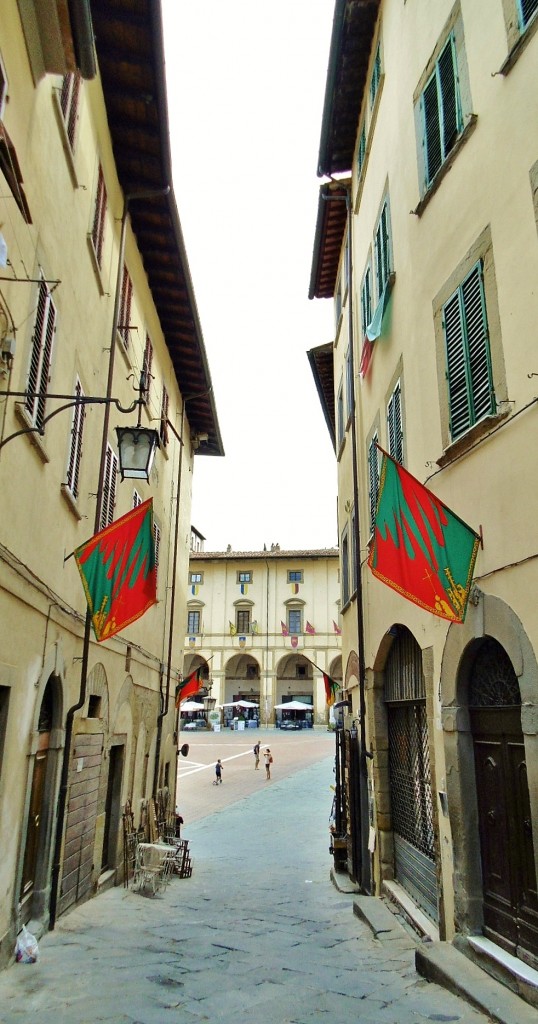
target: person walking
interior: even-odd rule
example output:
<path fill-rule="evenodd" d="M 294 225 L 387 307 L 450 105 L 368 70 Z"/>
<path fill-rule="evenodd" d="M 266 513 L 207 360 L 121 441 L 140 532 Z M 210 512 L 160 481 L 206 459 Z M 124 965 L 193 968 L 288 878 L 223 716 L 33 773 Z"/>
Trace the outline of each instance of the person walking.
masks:
<path fill-rule="evenodd" d="M 264 760 L 266 772 L 266 779 L 271 779 L 271 765 L 273 762 L 273 758 L 270 749 L 266 748 L 264 752 Z"/>
<path fill-rule="evenodd" d="M 255 759 L 255 770 L 259 770 L 260 750 L 260 745 L 257 741 L 253 748 L 253 752 Z"/>
<path fill-rule="evenodd" d="M 215 785 L 222 784 L 222 775 L 223 767 L 220 759 L 218 759 L 215 766 Z"/>

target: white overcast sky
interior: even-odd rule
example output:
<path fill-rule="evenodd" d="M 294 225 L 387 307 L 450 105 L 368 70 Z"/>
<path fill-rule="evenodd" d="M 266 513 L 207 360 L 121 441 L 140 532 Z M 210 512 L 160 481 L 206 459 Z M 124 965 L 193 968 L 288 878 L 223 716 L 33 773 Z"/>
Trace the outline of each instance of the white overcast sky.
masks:
<path fill-rule="evenodd" d="M 307 299 L 320 184 L 316 172 L 334 0 L 162 0 L 167 70 L 169 116 L 175 191 L 212 379 L 226 457 L 195 458 L 192 523 L 206 537 L 205 550 L 259 550 L 278 541 L 282 549 L 310 549 L 336 546 L 336 461 L 305 351 L 333 339 L 332 302 Z"/>

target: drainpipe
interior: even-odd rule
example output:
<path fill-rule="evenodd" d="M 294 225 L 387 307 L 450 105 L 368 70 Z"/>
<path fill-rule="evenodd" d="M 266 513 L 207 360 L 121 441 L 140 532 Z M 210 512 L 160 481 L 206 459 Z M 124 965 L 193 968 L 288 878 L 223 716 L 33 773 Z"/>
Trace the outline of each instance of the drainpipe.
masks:
<path fill-rule="evenodd" d="M 346 186 L 346 205 L 348 225 L 347 266 L 348 292 L 348 323 L 352 401 L 351 433 L 352 453 L 354 520 L 355 573 L 356 581 L 357 637 L 359 671 L 359 792 L 360 814 L 360 885 L 363 892 L 369 894 L 371 890 L 370 855 L 368 847 L 369 829 L 368 781 L 366 735 L 365 667 L 363 613 L 363 597 L 360 553 L 361 545 L 357 442 L 356 419 L 356 392 L 354 362 L 353 278 L 352 235 L 353 211 L 352 207 L 351 184 Z"/>
<path fill-rule="evenodd" d="M 57 815 L 49 910 L 49 931 L 54 929 L 57 916 L 58 892 L 64 827 L 67 799 L 72 738 L 75 713 L 83 707 L 86 697 L 90 638 L 91 630 L 91 614 L 88 608 L 86 612 L 82 655 L 80 689 L 78 701 L 68 709 L 66 717 L 65 736 Z M 150 192 L 138 192 L 125 195 L 121 224 L 119 252 L 108 371 L 106 398 L 110 400 L 112 396 L 116 341 L 116 336 L 119 314 L 127 222 L 130 201 L 169 194 L 170 189 L 167 185 L 164 189 Z M 109 426 L 111 402 L 107 401 L 104 408 L 104 415 L 94 528 L 94 534 L 99 532 Z"/>

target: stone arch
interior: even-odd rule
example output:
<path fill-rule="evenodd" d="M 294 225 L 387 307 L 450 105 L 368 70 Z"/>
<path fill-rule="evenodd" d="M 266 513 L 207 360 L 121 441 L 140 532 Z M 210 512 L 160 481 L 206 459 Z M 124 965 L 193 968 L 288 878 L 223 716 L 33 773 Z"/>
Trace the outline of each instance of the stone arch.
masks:
<path fill-rule="evenodd" d="M 473 603 L 469 604 L 465 623 L 449 627 L 441 662 L 440 685 L 441 710 L 446 767 L 446 785 L 454 864 L 454 914 L 456 930 L 464 934 L 480 933 L 483 926 L 483 899 L 481 866 L 478 836 L 478 814 L 473 743 L 467 694 L 470 673 L 480 642 L 489 636 L 497 641 L 508 655 L 518 681 L 521 697 L 521 723 L 524 740 L 535 855 L 538 848 L 538 738 L 536 722 L 538 713 L 538 664 L 534 651 L 521 621 L 511 607 L 500 598 L 475 590 Z"/>
<path fill-rule="evenodd" d="M 97 663 L 88 674 L 86 698 L 84 706 L 81 713 L 83 717 L 97 717 L 103 721 L 105 730 L 108 728 L 109 720 L 109 692 L 108 681 L 105 668 L 102 663 Z M 92 698 L 100 702 L 96 714 L 89 714 L 92 704 Z"/>

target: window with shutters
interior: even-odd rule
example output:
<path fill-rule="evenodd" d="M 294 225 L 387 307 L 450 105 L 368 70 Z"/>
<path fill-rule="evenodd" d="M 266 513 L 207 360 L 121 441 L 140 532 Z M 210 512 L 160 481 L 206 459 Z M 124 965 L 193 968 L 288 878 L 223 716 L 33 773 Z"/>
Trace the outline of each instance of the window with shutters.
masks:
<path fill-rule="evenodd" d="M 374 530 L 379 488 L 379 463 L 378 434 L 376 430 L 369 443 L 367 456 L 368 476 L 368 488 L 369 518 L 370 534 L 373 534 Z"/>
<path fill-rule="evenodd" d="M 419 184 L 421 199 L 415 212 L 420 215 L 424 205 L 435 191 L 463 142 L 476 124 L 476 117 L 472 112 L 472 107 L 462 19 L 459 1 L 457 2 L 440 36 L 439 40 L 414 92 L 414 110 L 419 170 Z"/>
<path fill-rule="evenodd" d="M 302 611 L 298 608 L 288 608 L 287 614 L 288 622 L 287 622 L 289 633 L 293 635 L 297 635 L 302 633 Z"/>
<path fill-rule="evenodd" d="M 143 360 L 143 397 L 147 403 L 149 399 L 152 375 L 151 373 L 153 358 L 153 348 L 151 340 L 148 333 L 146 333 L 146 337 Z"/>
<path fill-rule="evenodd" d="M 343 608 L 347 605 L 350 599 L 349 572 L 349 549 L 348 528 L 347 523 L 341 535 L 341 584 L 342 604 Z"/>
<path fill-rule="evenodd" d="M 36 316 L 32 338 L 30 364 L 27 385 L 27 395 L 25 407 L 33 425 L 39 429 L 43 429 L 46 410 L 46 394 L 50 378 L 54 337 L 56 328 L 56 310 L 47 284 L 42 280 L 39 287 Z"/>
<path fill-rule="evenodd" d="M 236 628 L 238 634 L 250 634 L 250 619 L 251 613 L 250 609 L 238 608 L 236 611 Z"/>
<path fill-rule="evenodd" d="M 351 417 L 354 407 L 354 396 L 352 355 L 351 344 L 347 350 L 345 356 L 346 384 L 346 412 L 347 418 Z"/>
<path fill-rule="evenodd" d="M 521 31 L 525 31 L 538 12 L 538 0 L 517 0 L 518 17 L 520 29 Z"/>
<path fill-rule="evenodd" d="M 159 436 L 161 444 L 166 447 L 168 443 L 168 427 L 167 423 L 169 410 L 169 396 L 166 387 L 163 385 L 161 404 L 160 426 L 159 431 Z"/>
<path fill-rule="evenodd" d="M 366 155 L 366 127 L 364 123 L 360 133 L 357 151 L 357 176 L 360 178 L 365 161 Z"/>
<path fill-rule="evenodd" d="M 380 44 L 378 43 L 374 61 L 370 83 L 369 95 L 370 97 L 370 107 L 373 109 L 378 92 L 381 76 L 381 53 Z"/>
<path fill-rule="evenodd" d="M 133 491 L 133 502 L 132 507 L 135 508 L 142 504 L 142 498 L 138 491 L 135 488 Z"/>
<path fill-rule="evenodd" d="M 66 480 L 66 484 L 73 497 L 76 499 L 79 493 L 79 476 L 82 451 L 83 433 L 85 413 L 85 405 L 82 403 L 78 403 L 74 406 L 71 430 L 70 448 Z M 80 381 L 77 377 L 75 388 L 75 395 L 79 398 L 85 397 Z"/>
<path fill-rule="evenodd" d="M 339 448 L 343 441 L 344 437 L 344 406 L 343 387 L 343 383 L 341 380 L 337 395 L 337 447 Z"/>
<path fill-rule="evenodd" d="M 369 262 L 363 277 L 361 288 L 361 326 L 362 340 L 365 336 L 367 327 L 370 323 L 372 318 L 372 278 L 371 265 Z"/>
<path fill-rule="evenodd" d="M 196 634 L 200 633 L 200 610 L 189 610 L 188 613 L 187 631 L 188 635 Z"/>
<path fill-rule="evenodd" d="M 103 245 L 106 219 L 107 199 L 107 194 L 103 171 L 99 163 L 97 188 L 95 201 L 94 216 L 91 235 L 95 255 L 99 268 L 102 268 Z"/>
<path fill-rule="evenodd" d="M 129 344 L 129 339 L 132 297 L 133 288 L 131 279 L 126 265 L 124 265 L 123 270 L 119 315 L 118 332 L 122 341 L 124 348 L 128 350 Z"/>
<path fill-rule="evenodd" d="M 154 518 L 153 527 L 154 547 L 155 557 L 155 561 L 156 579 L 158 579 L 158 575 L 160 555 L 161 535 L 161 529 Z"/>
<path fill-rule="evenodd" d="M 493 385 L 483 278 L 483 264 L 480 260 L 473 268 L 443 307 L 442 320 L 445 342 L 446 368 L 448 391 L 450 435 L 453 441 L 458 438 L 477 422 L 496 411 L 496 403 Z"/>
<path fill-rule="evenodd" d="M 377 301 L 379 301 L 392 269 L 392 262 L 390 228 L 390 219 L 388 198 L 385 198 L 377 224 L 374 239 L 374 251 L 377 294 Z"/>
<path fill-rule="evenodd" d="M 403 464 L 404 453 L 403 448 L 402 400 L 401 395 L 401 383 L 398 381 L 390 398 L 387 407 L 387 426 L 388 452 L 398 463 Z"/>
<path fill-rule="evenodd" d="M 79 71 L 67 74 L 63 77 L 62 86 L 60 94 L 60 105 L 65 126 L 67 136 L 71 149 L 74 150 L 75 146 L 81 84 L 82 79 Z"/>
<path fill-rule="evenodd" d="M 110 445 L 107 445 L 105 460 L 105 468 L 103 482 L 103 487 L 100 517 L 100 529 L 103 529 L 113 522 L 116 499 L 116 486 L 118 467 L 118 459 Z"/>
<path fill-rule="evenodd" d="M 436 63 L 434 71 L 425 88 L 421 98 L 421 105 L 423 124 L 423 136 L 425 177 L 425 187 L 429 186 L 453 147 L 463 126 L 459 89 L 454 35 L 451 33 Z"/>

